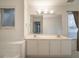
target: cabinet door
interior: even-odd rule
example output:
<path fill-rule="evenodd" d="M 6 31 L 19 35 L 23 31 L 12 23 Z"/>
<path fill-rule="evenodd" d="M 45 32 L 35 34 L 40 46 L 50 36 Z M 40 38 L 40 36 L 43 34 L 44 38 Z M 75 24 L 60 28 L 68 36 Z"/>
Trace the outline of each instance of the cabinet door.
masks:
<path fill-rule="evenodd" d="M 61 48 L 60 43 L 61 45 L 61 40 L 50 40 L 50 56 L 53 56 L 51 57 L 56 56 L 60 56 L 61 54 Z"/>
<path fill-rule="evenodd" d="M 39 52 L 39 56 L 44 57 L 48 57 L 49 55 L 49 40 L 44 39 L 46 40 L 44 40 L 43 38 L 42 40 L 38 40 L 39 46 L 38 52 L 39 50 L 38 54 Z"/>
<path fill-rule="evenodd" d="M 61 53 L 62 55 L 69 56 L 71 55 L 71 40 L 62 40 L 61 47 L 62 45 Z"/>
<path fill-rule="evenodd" d="M 26 48 L 27 52 L 26 50 L 27 56 L 28 57 L 33 57 L 37 56 L 37 51 L 38 53 L 37 49 L 38 51 L 37 46 L 38 48 L 37 40 L 33 39 L 29 39 L 31 40 L 27 40 L 26 44 Z"/>
<path fill-rule="evenodd" d="M 72 43 L 72 50 L 74 53 L 77 49 L 77 41 L 78 40 L 74 39 L 70 41 L 72 41 L 71 45 Z"/>

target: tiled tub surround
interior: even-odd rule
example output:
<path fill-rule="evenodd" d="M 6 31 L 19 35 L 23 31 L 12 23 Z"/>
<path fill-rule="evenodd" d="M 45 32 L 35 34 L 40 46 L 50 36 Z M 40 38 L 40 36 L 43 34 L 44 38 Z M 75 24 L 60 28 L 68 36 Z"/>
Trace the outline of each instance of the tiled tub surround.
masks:
<path fill-rule="evenodd" d="M 31 35 L 27 37 L 26 40 L 26 50 L 25 48 L 26 52 L 26 56 L 29 57 L 71 57 L 72 55 L 72 49 L 73 51 L 72 47 L 73 49 L 72 44 L 72 40 L 68 38 L 61 35 L 52 35 L 54 36 L 50 35 L 51 36 L 45 35 Z"/>

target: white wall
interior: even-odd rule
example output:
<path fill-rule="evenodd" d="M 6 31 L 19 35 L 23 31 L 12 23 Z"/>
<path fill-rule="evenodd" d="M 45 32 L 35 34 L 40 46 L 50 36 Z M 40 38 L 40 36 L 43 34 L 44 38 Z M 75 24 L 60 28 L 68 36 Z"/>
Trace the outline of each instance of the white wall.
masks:
<path fill-rule="evenodd" d="M 17 45 L 14 45 L 14 44 L 12 45 L 11 44 L 7 44 L 12 42 L 14 42 L 14 43 L 19 41 L 23 41 L 24 40 L 24 1 L 23 0 L 0 0 L 0 8 L 15 8 L 15 27 L 14 28 L 8 29 L 8 28 L 0 28 L 0 57 L 14 57 L 19 54 L 18 53 L 20 54 L 20 52 L 18 52 L 19 50 L 18 49 L 20 49 L 20 45 L 18 44 Z M 7 42 L 9 42 L 7 43 Z"/>

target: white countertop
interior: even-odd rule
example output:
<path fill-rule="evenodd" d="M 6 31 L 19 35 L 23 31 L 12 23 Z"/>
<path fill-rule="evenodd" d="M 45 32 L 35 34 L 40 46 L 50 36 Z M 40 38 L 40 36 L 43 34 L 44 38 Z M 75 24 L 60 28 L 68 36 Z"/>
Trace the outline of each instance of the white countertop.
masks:
<path fill-rule="evenodd" d="M 28 35 L 27 38 L 24 39 L 71 39 L 62 35 Z"/>

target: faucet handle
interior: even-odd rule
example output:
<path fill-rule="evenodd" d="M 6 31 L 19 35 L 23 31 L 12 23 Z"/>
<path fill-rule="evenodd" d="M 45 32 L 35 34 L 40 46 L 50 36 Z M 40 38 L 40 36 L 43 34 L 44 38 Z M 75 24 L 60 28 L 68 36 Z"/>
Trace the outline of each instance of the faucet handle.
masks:
<path fill-rule="evenodd" d="M 60 37 L 59 33 L 57 36 L 58 37 Z"/>
<path fill-rule="evenodd" d="M 36 35 L 33 36 L 36 37 Z"/>

